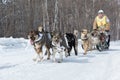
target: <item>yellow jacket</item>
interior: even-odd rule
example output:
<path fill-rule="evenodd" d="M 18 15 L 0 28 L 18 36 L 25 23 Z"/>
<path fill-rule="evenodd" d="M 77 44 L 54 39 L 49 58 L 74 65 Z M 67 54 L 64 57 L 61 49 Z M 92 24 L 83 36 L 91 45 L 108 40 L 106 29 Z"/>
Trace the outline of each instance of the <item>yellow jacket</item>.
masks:
<path fill-rule="evenodd" d="M 93 29 L 98 29 L 102 27 L 105 29 L 103 30 L 110 30 L 110 22 L 107 16 L 104 15 L 102 19 L 101 19 L 97 16 L 94 21 L 93 25 Z"/>

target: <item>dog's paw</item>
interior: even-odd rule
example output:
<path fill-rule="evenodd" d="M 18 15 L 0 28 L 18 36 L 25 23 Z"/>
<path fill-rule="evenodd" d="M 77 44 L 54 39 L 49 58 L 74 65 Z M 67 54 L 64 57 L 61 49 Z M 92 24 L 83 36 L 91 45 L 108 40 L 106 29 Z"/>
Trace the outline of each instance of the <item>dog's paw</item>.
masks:
<path fill-rule="evenodd" d="M 35 61 L 38 60 L 34 58 L 31 60 Z"/>
<path fill-rule="evenodd" d="M 83 55 L 87 55 L 87 53 L 83 53 Z"/>
<path fill-rule="evenodd" d="M 50 60 L 49 56 L 47 59 L 48 60 Z"/>
<path fill-rule="evenodd" d="M 62 61 L 57 61 L 58 63 L 62 63 Z"/>
<path fill-rule="evenodd" d="M 51 61 L 56 63 L 58 61 L 55 59 L 51 59 L 53 60 Z"/>
<path fill-rule="evenodd" d="M 66 59 L 68 56 L 69 55 L 65 55 Z"/>
<path fill-rule="evenodd" d="M 66 59 L 69 55 L 70 54 L 65 54 Z"/>

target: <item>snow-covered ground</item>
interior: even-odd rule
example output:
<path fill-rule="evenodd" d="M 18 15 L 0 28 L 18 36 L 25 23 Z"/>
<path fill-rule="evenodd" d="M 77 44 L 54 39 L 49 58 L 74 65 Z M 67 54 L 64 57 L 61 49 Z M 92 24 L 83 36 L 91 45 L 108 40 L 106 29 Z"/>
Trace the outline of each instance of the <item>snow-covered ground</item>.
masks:
<path fill-rule="evenodd" d="M 111 45 L 110 50 L 101 52 L 97 51 L 93 51 L 89 52 L 88 53 L 85 57 L 83 54 L 82 55 L 83 51 L 81 48 L 80 43 L 79 41 L 79 55 L 77 56 L 75 56 L 73 50 L 72 52 L 72 56 L 67 58 L 64 57 L 64 59 L 62 63 L 53 63 L 52 60 L 46 61 L 48 60 L 45 60 L 42 62 L 36 64 L 36 63 L 32 61 L 32 58 L 35 53 L 34 49 L 33 48 L 26 39 L 20 38 L 12 39 L 14 38 L 0 38 L 0 80 L 120 80 L 120 41 L 111 42 Z"/>

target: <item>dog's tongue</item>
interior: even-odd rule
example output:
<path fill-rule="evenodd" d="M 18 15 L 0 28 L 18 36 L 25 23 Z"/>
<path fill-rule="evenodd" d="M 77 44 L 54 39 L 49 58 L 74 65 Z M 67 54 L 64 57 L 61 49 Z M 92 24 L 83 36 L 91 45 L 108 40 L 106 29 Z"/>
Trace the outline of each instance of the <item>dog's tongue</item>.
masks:
<path fill-rule="evenodd" d="M 30 41 L 31 45 L 33 45 L 33 41 L 31 39 Z"/>

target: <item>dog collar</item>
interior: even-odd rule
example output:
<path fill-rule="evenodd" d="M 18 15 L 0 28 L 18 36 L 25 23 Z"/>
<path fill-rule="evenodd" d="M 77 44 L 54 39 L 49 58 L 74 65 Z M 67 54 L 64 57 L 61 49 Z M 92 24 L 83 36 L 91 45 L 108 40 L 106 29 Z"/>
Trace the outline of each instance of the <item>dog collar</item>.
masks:
<path fill-rule="evenodd" d="M 82 39 L 83 41 L 88 40 L 88 38 L 84 38 L 86 39 Z"/>

